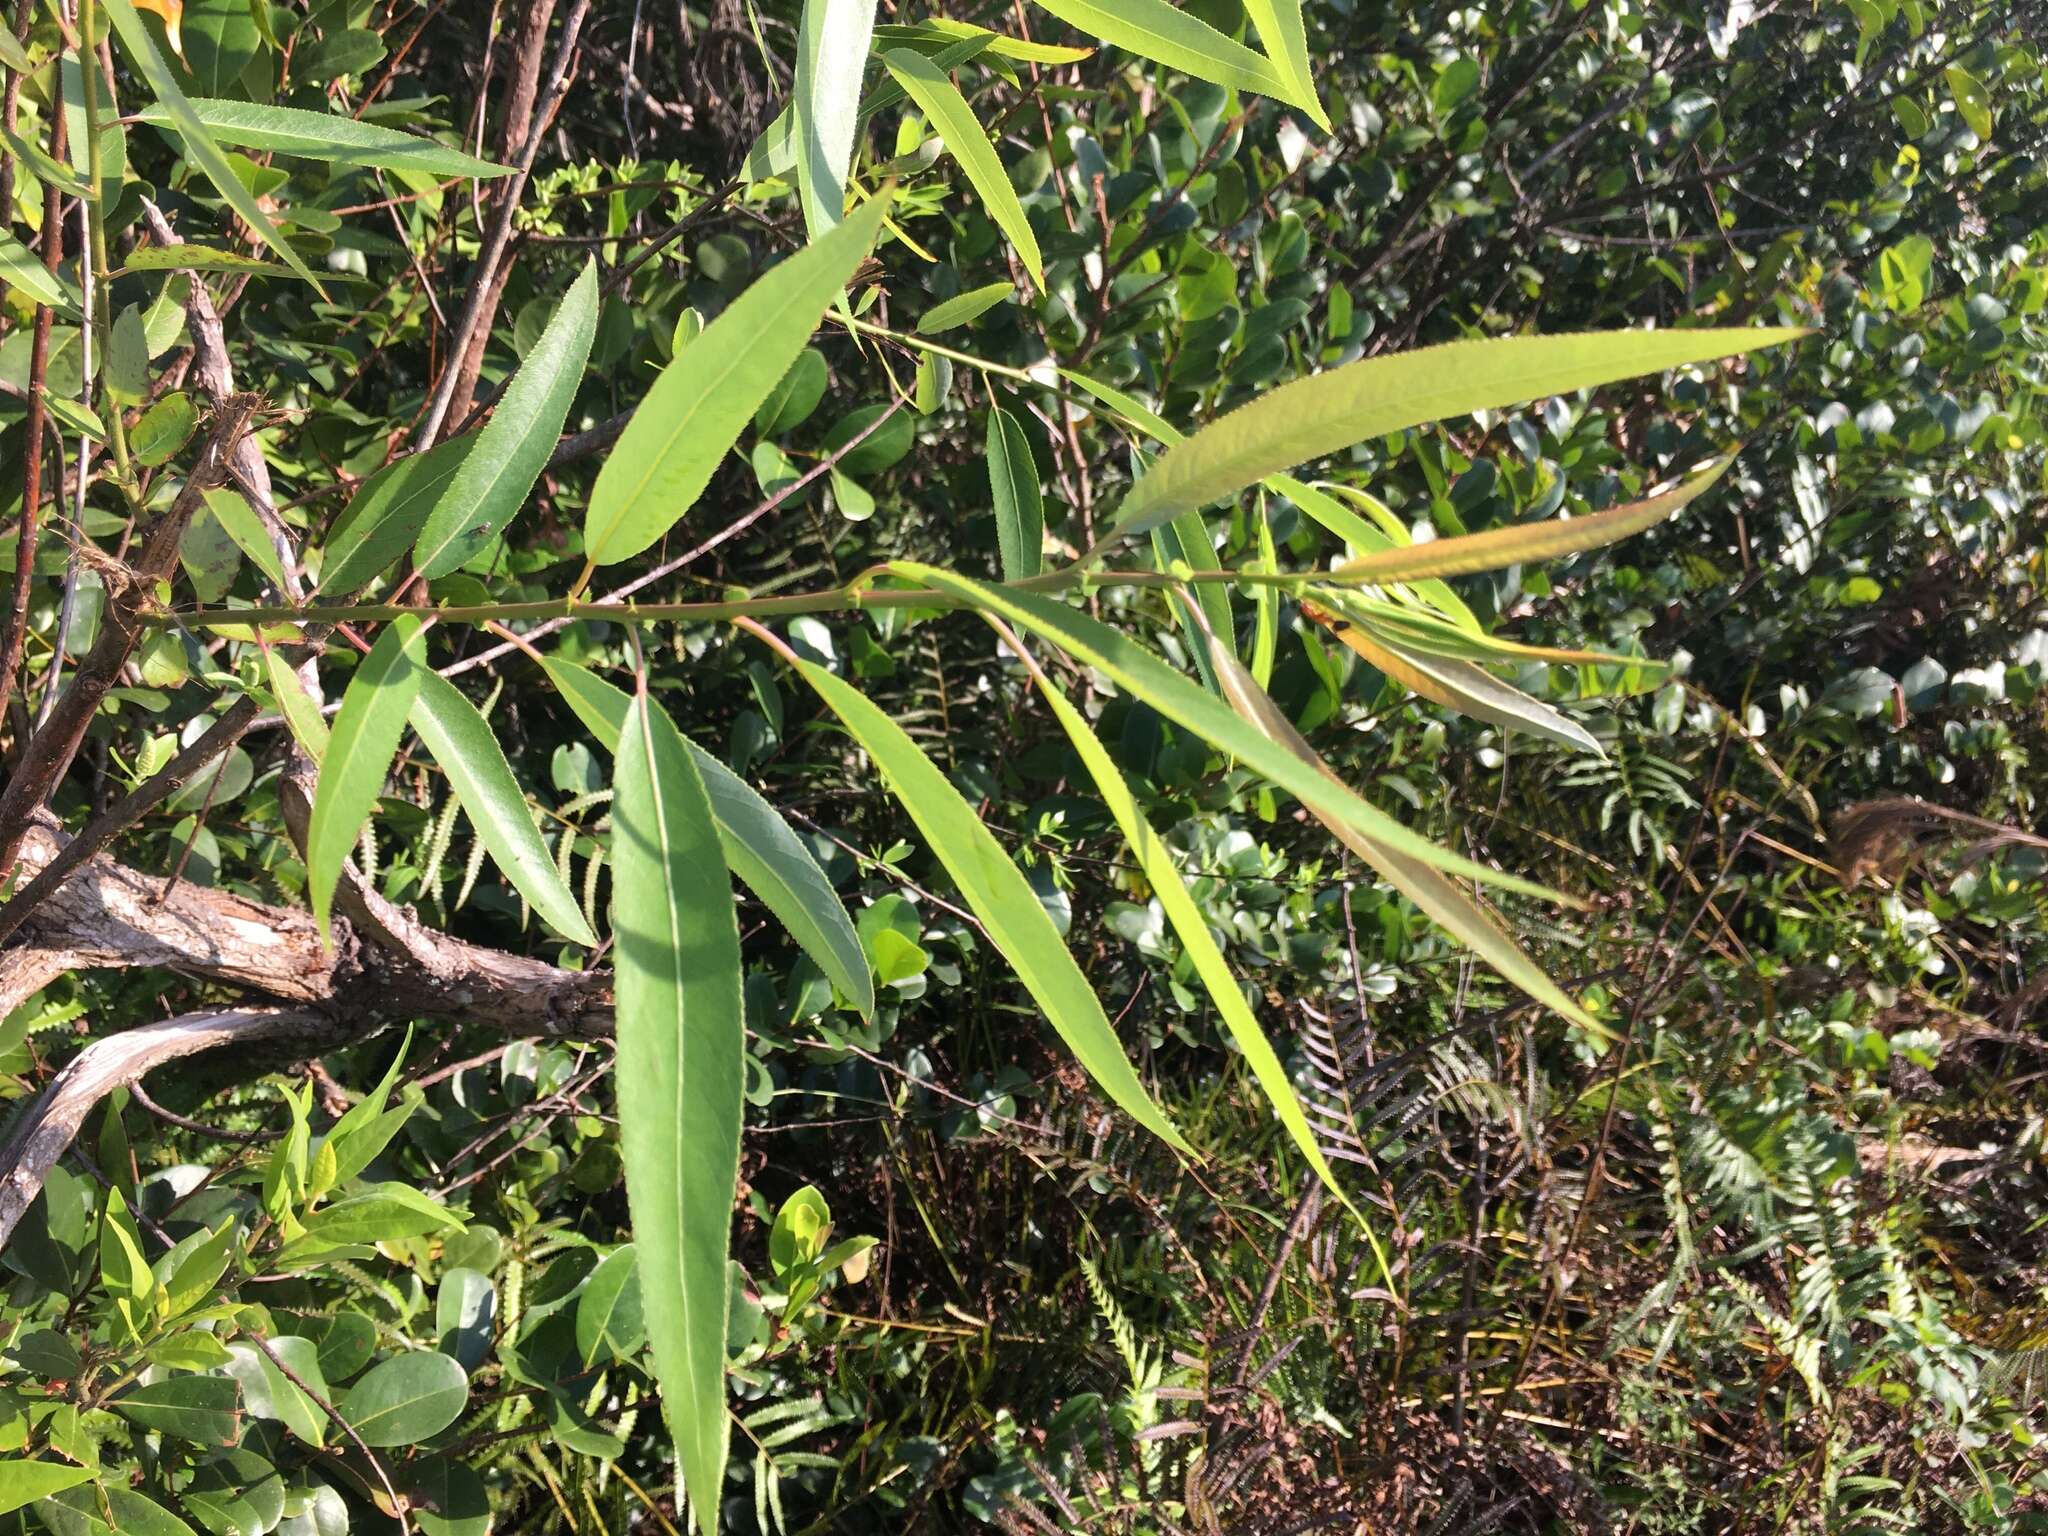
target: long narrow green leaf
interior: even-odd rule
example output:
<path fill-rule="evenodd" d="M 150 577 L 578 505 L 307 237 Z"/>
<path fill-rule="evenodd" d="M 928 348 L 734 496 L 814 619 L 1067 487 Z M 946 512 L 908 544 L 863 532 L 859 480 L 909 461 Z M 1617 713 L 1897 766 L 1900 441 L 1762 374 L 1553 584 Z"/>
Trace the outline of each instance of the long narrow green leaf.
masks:
<path fill-rule="evenodd" d="M 1512 984 L 1575 1023 L 1604 1035 L 1608 1032 L 1544 973 L 1478 903 L 1438 869 L 1411 858 L 1405 850 L 1364 833 L 1355 822 L 1330 815 L 1310 801 L 1309 808 L 1330 832 L 1385 877 L 1441 927 L 1481 957 Z M 1228 697 L 1244 718 L 1307 769 L 1336 785 L 1337 777 L 1271 699 L 1242 668 L 1225 656 L 1217 659 Z"/>
<path fill-rule="evenodd" d="M 1028 655 L 1022 658 L 1095 784 L 1226 1025 L 1282 1123 L 1311 1166 L 1340 1201 L 1352 1205 L 1325 1159 L 1284 1067 L 1246 1001 L 1242 989 L 1182 879 L 1171 852 L 1144 817 L 1124 777 L 1086 719 Z"/>
<path fill-rule="evenodd" d="M 996 150 L 953 81 L 926 56 L 900 47 L 884 56 L 888 69 L 932 125 L 982 201 L 984 210 L 1010 239 L 1037 287 L 1044 289 L 1044 276 L 1041 252 L 1026 215 Z"/>
<path fill-rule="evenodd" d="M 1038 469 L 1028 440 L 1019 423 L 1000 407 L 991 407 L 987 429 L 986 448 L 993 509 L 996 517 L 1000 563 L 1005 581 L 1015 582 L 1038 575 L 1042 567 L 1044 520 Z"/>
<path fill-rule="evenodd" d="M 1807 333 L 1796 328 L 1707 328 L 1462 341 L 1360 361 L 1284 385 L 1227 414 L 1169 449 L 1136 484 L 1117 512 L 1111 538 L 1136 533 L 1230 496 L 1274 473 L 1408 427 L 1790 342 Z"/>
<path fill-rule="evenodd" d="M 237 215 L 298 274 L 326 296 L 325 289 L 267 215 L 232 168 L 156 48 L 128 0 L 105 0 L 106 12 L 121 43 L 159 103 L 189 155 Z"/>
<path fill-rule="evenodd" d="M 649 547 L 688 512 L 759 406 L 792 365 L 821 318 L 868 255 L 887 210 L 887 194 L 879 194 L 844 223 L 760 277 L 660 374 L 597 477 L 585 519 L 585 557 L 599 566 L 617 563 Z"/>
<path fill-rule="evenodd" d="M 415 566 L 430 579 L 457 568 L 517 516 L 557 444 L 564 420 L 581 382 L 599 314 L 595 260 L 586 263 L 478 434 L 474 452 L 464 456 L 424 524 L 415 549 Z"/>
<path fill-rule="evenodd" d="M 1161 0 L 1115 0 L 1114 5 L 1093 0 L 1036 0 L 1037 5 L 1070 25 L 1135 54 L 1211 82 L 1288 101 L 1294 95 L 1287 80 L 1266 58 L 1229 38 L 1194 15 Z"/>
<path fill-rule="evenodd" d="M 250 102 L 202 97 L 188 99 L 192 113 L 217 142 L 321 161 L 329 164 L 409 171 L 431 176 L 488 179 L 509 175 L 512 168 L 476 158 L 426 138 L 367 123 L 343 115 Z M 160 104 L 137 113 L 138 120 L 160 127 L 176 127 L 176 120 L 168 108 Z"/>
<path fill-rule="evenodd" d="M 729 1289 L 727 1266 L 743 1107 L 744 1021 L 739 943 L 729 882 L 704 789 L 685 744 L 666 715 L 642 696 L 634 700 L 624 724 L 617 765 L 613 849 L 615 893 L 617 1069 L 622 1151 L 641 1277 L 644 1320 L 685 1486 L 702 1536 L 715 1536 L 727 1448 L 725 1357 Z"/>
<path fill-rule="evenodd" d="M 1340 538 L 1356 553 L 1373 553 L 1410 546 L 1408 538 L 1395 539 L 1325 491 L 1286 475 L 1271 475 L 1260 483 L 1286 497 L 1309 517 Z M 1417 599 L 1430 605 L 1456 624 L 1477 634 L 1481 627 L 1475 615 L 1449 585 L 1441 580 L 1418 578 L 1410 588 Z M 1341 486 L 1331 488 L 1348 496 L 1364 496 Z"/>
<path fill-rule="evenodd" d="M 864 72 L 872 42 L 877 0 L 805 0 L 799 31 L 793 100 L 798 187 L 808 232 L 815 239 L 843 220 L 846 182 L 853 155 Z"/>
<path fill-rule="evenodd" d="M 858 935 L 831 883 L 803 843 L 776 810 L 722 762 L 684 738 L 706 789 L 727 865 L 776 917 L 830 980 L 867 1017 L 874 1013 L 873 977 Z M 541 665 L 576 715 L 606 749 L 616 754 L 632 697 L 576 663 L 544 656 Z"/>
<path fill-rule="evenodd" d="M 1078 1060 L 1115 1104 L 1177 1148 L 1187 1147 L 1171 1120 L 1154 1102 L 1124 1052 L 1094 993 L 1027 880 L 957 789 L 892 719 L 858 691 L 815 664 L 799 661 L 799 669 L 871 758 L 1000 951 Z"/>
<path fill-rule="evenodd" d="M 1274 66 L 1294 87 L 1288 100 L 1305 111 L 1326 133 L 1332 125 L 1317 95 L 1308 49 L 1301 0 L 1244 0 L 1244 5 Z"/>
<path fill-rule="evenodd" d="M 1546 520 L 1380 551 L 1347 561 L 1331 574 L 1340 579 L 1382 583 L 1492 571 L 1511 564 L 1544 561 L 1605 546 L 1649 529 L 1671 517 L 1717 483 L 1734 462 L 1730 454 L 1668 490 L 1645 499 L 1581 517 Z"/>
<path fill-rule="evenodd" d="M 410 714 L 412 723 L 448 779 L 453 792 L 498 868 L 543 919 L 575 942 L 594 949 L 597 941 L 540 835 L 503 752 L 480 711 L 453 684 L 429 671 L 423 673 Z"/>
<path fill-rule="evenodd" d="M 1028 629 L 1110 678 L 1118 687 L 1304 801 L 1314 811 L 1331 816 L 1430 868 L 1552 901 L 1568 900 L 1541 886 L 1472 861 L 1430 843 L 1241 719 L 1232 708 L 1123 634 L 1051 598 L 1012 588 L 998 588 L 928 566 L 899 560 L 890 569 L 914 581 L 953 594 L 975 610 L 996 613 Z"/>
<path fill-rule="evenodd" d="M 423 676 L 423 631 L 419 620 L 403 615 L 386 630 L 357 668 L 345 692 L 321 766 L 309 821 L 306 849 L 308 896 L 324 936 L 327 931 L 332 895 L 361 828 L 373 812 Z"/>
<path fill-rule="evenodd" d="M 319 585 L 324 594 L 349 594 L 367 585 L 415 542 L 428 517 L 445 493 L 449 484 L 478 443 L 479 434 L 468 433 L 439 444 L 423 453 L 409 455 L 373 473 L 362 485 L 335 522 L 325 545 Z"/>

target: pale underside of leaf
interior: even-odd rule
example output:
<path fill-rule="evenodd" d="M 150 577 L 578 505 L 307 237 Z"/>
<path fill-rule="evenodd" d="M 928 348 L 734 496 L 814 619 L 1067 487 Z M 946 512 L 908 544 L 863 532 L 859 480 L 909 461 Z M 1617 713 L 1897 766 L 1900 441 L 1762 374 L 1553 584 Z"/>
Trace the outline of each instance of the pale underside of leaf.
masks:
<path fill-rule="evenodd" d="M 799 31 L 793 99 L 798 186 L 808 232 L 815 238 L 840 223 L 843 218 L 846 182 L 853 155 L 864 72 L 872 42 L 877 0 L 805 0 Z"/>

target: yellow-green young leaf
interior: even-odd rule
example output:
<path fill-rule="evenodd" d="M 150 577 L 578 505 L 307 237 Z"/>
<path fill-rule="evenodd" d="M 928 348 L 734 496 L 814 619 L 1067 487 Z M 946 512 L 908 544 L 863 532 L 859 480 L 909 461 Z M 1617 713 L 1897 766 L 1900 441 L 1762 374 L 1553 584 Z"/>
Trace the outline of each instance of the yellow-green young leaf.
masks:
<path fill-rule="evenodd" d="M 993 506 L 996 518 L 1001 568 L 1004 580 L 1012 582 L 1037 576 L 1042 568 L 1044 521 L 1037 465 L 1020 423 L 999 407 L 990 408 L 986 447 Z"/>
<path fill-rule="evenodd" d="M 634 700 L 623 725 L 615 779 L 613 848 L 618 1091 L 622 1150 L 641 1277 L 644 1320 L 684 1483 L 703 1536 L 714 1536 L 722 1494 L 728 1430 L 724 1378 L 729 1290 L 727 1261 L 743 1106 L 744 1023 L 739 943 L 729 882 L 705 791 L 685 743 L 665 714 L 642 695 Z"/>
<path fill-rule="evenodd" d="M 277 548 L 257 513 L 240 491 L 232 487 L 215 487 L 204 492 L 204 502 L 218 523 L 233 541 L 282 592 L 285 584 L 284 572 Z M 144 419 L 154 414 L 154 408 Z"/>
<path fill-rule="evenodd" d="M 329 729 L 320 709 L 307 692 L 297 673 L 276 650 L 266 645 L 263 650 L 267 674 L 280 711 L 293 737 L 316 764 L 324 763 L 330 739 Z"/>
<path fill-rule="evenodd" d="M 996 305 L 1013 297 L 1014 289 L 1012 283 L 1002 281 L 971 290 L 937 304 L 920 317 L 915 328 L 922 335 L 938 334 L 968 323 Z"/>
<path fill-rule="evenodd" d="M 1244 6 L 1274 67 L 1294 86 L 1288 101 L 1304 110 L 1327 133 L 1331 123 L 1318 98 L 1309 56 L 1301 0 L 1244 0 Z"/>
<path fill-rule="evenodd" d="M 0 1514 L 8 1514 L 38 1500 L 77 1486 L 94 1478 L 96 1474 L 92 1468 L 65 1465 L 61 1463 L 14 1459 L 0 1460 Z"/>
<path fill-rule="evenodd" d="M 1344 485 L 1311 486 L 1285 475 L 1274 475 L 1261 483 L 1289 497 L 1304 513 L 1344 540 L 1356 555 L 1410 547 L 1413 541 L 1388 508 L 1372 495 Z M 1466 630 L 1478 635 L 1483 628 L 1469 607 L 1443 579 L 1419 577 L 1402 589 Z M 1366 514 L 1363 518 L 1341 503 L 1347 500 Z"/>
<path fill-rule="evenodd" d="M 73 284 L 48 270 L 34 253 L 11 236 L 0 234 L 0 281 L 23 292 L 36 302 L 75 317 L 81 312 L 82 298 Z"/>
<path fill-rule="evenodd" d="M 1544 561 L 1599 548 L 1644 531 L 1668 519 L 1718 482 L 1734 461 L 1726 455 L 1673 488 L 1645 499 L 1581 517 L 1547 520 L 1382 550 L 1350 560 L 1331 573 L 1335 579 L 1381 584 L 1493 571 L 1512 564 Z"/>
<path fill-rule="evenodd" d="M 1131 52 L 1207 81 L 1288 101 L 1293 94 L 1285 77 L 1266 58 L 1229 38 L 1190 13 L 1161 0 L 1035 0 L 1038 6 L 1078 29 Z"/>
<path fill-rule="evenodd" d="M 309 822 L 306 851 L 308 895 L 324 937 L 327 932 L 330 903 L 343 866 L 378 799 L 422 678 L 424 641 L 420 621 L 408 615 L 395 620 L 358 665 L 335 719 Z"/>
<path fill-rule="evenodd" d="M 1353 363 L 1270 390 L 1169 448 L 1129 493 L 1118 511 L 1111 537 L 1136 533 L 1235 494 L 1266 476 L 1408 427 L 1780 344 L 1807 334 L 1795 328 L 1733 328 L 1599 333 L 1461 341 Z"/>
<path fill-rule="evenodd" d="M 1092 988 L 1064 944 L 1030 884 L 957 789 L 893 720 L 857 690 L 816 665 L 799 661 L 799 669 L 869 755 L 989 935 L 1076 1058 L 1113 1102 L 1176 1148 L 1187 1147 L 1171 1120 L 1154 1102 L 1124 1052 Z"/>
<path fill-rule="evenodd" d="M 1035 235 L 995 148 L 951 79 L 924 55 L 899 47 L 884 56 L 889 71 L 932 125 L 982 201 L 984 210 L 1010 239 L 1037 287 L 1044 288 L 1043 264 Z"/>
<path fill-rule="evenodd" d="M 719 464 L 761 404 L 793 364 L 821 318 L 868 255 L 887 209 L 887 195 L 878 195 L 838 227 L 761 276 L 663 371 L 632 418 L 596 480 L 585 519 L 585 557 L 599 566 L 623 561 L 652 545 L 695 504 Z"/>
<path fill-rule="evenodd" d="M 597 322 L 598 300 L 595 260 L 586 263 L 477 435 L 474 451 L 464 455 L 425 521 L 415 548 L 415 563 L 423 577 L 441 576 L 463 564 L 514 519 L 552 454 L 583 374 Z"/>
<path fill-rule="evenodd" d="M 488 179 L 510 174 L 511 167 L 480 160 L 425 137 L 389 129 L 338 114 L 241 101 L 201 97 L 188 100 L 194 115 L 218 143 L 285 154 L 335 165 L 373 167 L 442 178 L 459 176 Z M 136 114 L 139 120 L 159 126 L 174 126 L 170 113 L 161 105 Z"/>
<path fill-rule="evenodd" d="M 930 17 L 912 25 L 881 25 L 876 28 L 876 39 L 889 47 L 927 43 L 937 46 L 970 39 L 979 41 L 994 55 L 1023 62 L 1057 65 L 1083 62 L 1092 55 L 1093 49 L 1049 44 L 1010 37 L 978 26 L 946 18 Z"/>
<path fill-rule="evenodd" d="M 597 940 L 535 825 L 525 797 L 483 715 L 456 686 L 432 672 L 423 670 L 410 713 L 412 724 L 447 777 L 454 794 L 498 868 L 543 919 L 574 942 L 594 949 Z"/>
<path fill-rule="evenodd" d="M 1638 656 L 1602 651 L 1535 646 L 1484 633 L 1476 634 L 1425 610 L 1376 598 L 1342 587 L 1328 586 L 1314 589 L 1314 603 L 1331 608 L 1405 650 L 1490 665 L 1526 661 L 1559 664 L 1619 665 L 1626 666 L 1661 665 Z"/>
<path fill-rule="evenodd" d="M 1420 696 L 1449 709 L 1507 729 L 1524 731 L 1604 757 L 1605 753 L 1596 738 L 1569 717 L 1497 679 L 1473 662 L 1411 652 L 1357 624 L 1339 625 L 1337 635 L 1346 646 L 1397 683 Z"/>
<path fill-rule="evenodd" d="M 1144 817 L 1122 774 L 1086 719 L 1027 655 L 1023 660 L 1096 785 L 1201 980 L 1282 1123 L 1311 1166 L 1339 1200 L 1358 1214 L 1324 1157 L 1284 1067 L 1248 1005 L 1241 988 L 1182 879 L 1171 853 Z"/>
<path fill-rule="evenodd" d="M 157 99 L 187 153 L 237 215 L 299 275 L 326 297 L 325 289 L 273 223 L 232 168 L 156 48 L 128 0 L 105 0 L 105 9 L 122 46 Z"/>
<path fill-rule="evenodd" d="M 1393 848 L 1419 864 L 1546 900 L 1566 902 L 1567 898 L 1531 882 L 1459 856 L 1420 837 L 1244 720 L 1230 707 L 1122 633 L 1046 596 L 1014 588 L 995 587 L 936 568 L 899 560 L 888 568 L 920 584 L 950 593 L 975 610 L 994 613 L 1028 629 L 1080 661 L 1099 670 L 1125 692 L 1299 798 L 1318 814 L 1328 815 Z"/>
<path fill-rule="evenodd" d="M 797 179 L 807 229 L 813 238 L 840 224 L 844 214 L 845 187 L 855 141 L 864 71 L 872 42 L 876 0 L 805 0 L 799 31 L 793 99 Z"/>
<path fill-rule="evenodd" d="M 1405 850 L 1365 834 L 1354 821 L 1329 815 L 1311 800 L 1308 808 L 1337 838 L 1379 872 L 1437 924 L 1476 953 L 1509 982 L 1577 1024 L 1606 1036 L 1608 1032 L 1549 978 L 1473 898 L 1439 870 L 1412 858 Z M 1310 771 L 1336 784 L 1336 776 L 1266 693 L 1234 661 L 1222 656 L 1216 659 L 1227 697 L 1246 720 Z"/>
<path fill-rule="evenodd" d="M 116 276 L 153 271 L 209 271 L 233 274 L 296 276 L 291 268 L 257 258 L 196 244 L 179 243 L 166 246 L 140 247 L 130 253 Z"/>
<path fill-rule="evenodd" d="M 859 937 L 831 883 L 803 843 L 774 808 L 722 762 L 684 738 L 703 781 L 728 867 L 763 902 L 830 980 L 866 1016 L 873 1015 L 873 978 Z M 604 747 L 616 755 L 631 697 L 576 663 L 545 656 L 541 664 L 567 703 Z"/>
<path fill-rule="evenodd" d="M 159 1284 L 143 1253 L 141 1235 L 118 1188 L 107 1189 L 99 1235 L 99 1258 L 101 1283 L 134 1336 L 139 1339 L 155 1322 Z"/>

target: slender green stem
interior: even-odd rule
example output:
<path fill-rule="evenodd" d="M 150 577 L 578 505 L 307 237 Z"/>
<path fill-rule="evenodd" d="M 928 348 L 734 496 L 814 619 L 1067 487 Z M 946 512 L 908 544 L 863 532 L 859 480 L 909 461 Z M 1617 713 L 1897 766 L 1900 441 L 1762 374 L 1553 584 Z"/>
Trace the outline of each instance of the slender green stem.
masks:
<path fill-rule="evenodd" d="M 86 125 L 89 196 L 84 200 L 91 244 L 89 256 L 94 268 L 94 325 L 100 348 L 101 376 L 105 379 L 105 359 L 112 335 L 110 292 L 111 276 L 105 218 L 99 68 L 92 49 L 96 28 L 96 0 L 80 0 L 78 53 L 82 88 L 82 104 Z M 120 402 L 107 398 L 105 417 L 117 478 L 124 492 L 132 494 L 132 469 Z"/>
<path fill-rule="evenodd" d="M 844 586 L 807 593 L 691 602 L 585 602 L 574 597 L 498 604 L 446 605 L 430 609 L 392 603 L 192 609 L 145 614 L 141 621 L 152 627 L 214 628 L 303 623 L 379 622 L 428 612 L 443 622 L 480 625 L 496 622 L 537 621 L 568 617 L 634 622 L 725 621 L 743 617 L 770 619 L 825 612 L 894 609 L 952 610 L 964 606 L 957 596 L 925 588 L 886 588 L 867 586 L 866 575 Z M 1088 575 L 1072 567 L 999 587 L 1003 589 L 1049 593 L 1086 585 L 1089 589 L 1169 587 L 1181 583 L 1230 583 L 1298 587 L 1322 577 L 1225 570 L 1201 571 L 1125 571 Z"/>

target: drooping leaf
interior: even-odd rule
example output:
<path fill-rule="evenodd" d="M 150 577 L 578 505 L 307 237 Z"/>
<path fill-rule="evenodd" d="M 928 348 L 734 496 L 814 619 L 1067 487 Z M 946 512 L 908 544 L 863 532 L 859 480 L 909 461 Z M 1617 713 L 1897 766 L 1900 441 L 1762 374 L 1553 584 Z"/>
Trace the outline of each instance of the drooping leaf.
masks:
<path fill-rule="evenodd" d="M 953 81 L 924 55 L 902 48 L 891 50 L 884 59 L 890 72 L 940 135 L 953 159 L 959 164 L 981 201 L 984 211 L 1010 239 L 1037 287 L 1044 288 L 1043 264 L 1039 248 L 1022 206 L 993 145 Z"/>
<path fill-rule="evenodd" d="M 1537 885 L 1437 847 L 1369 804 L 1337 780 L 1313 769 L 1244 720 L 1230 707 L 1125 635 L 1055 600 L 1034 592 L 995 587 L 952 573 L 909 562 L 894 562 L 889 568 L 921 584 L 953 594 L 971 608 L 1010 619 L 1106 675 L 1121 689 L 1302 800 L 1310 809 L 1330 815 L 1428 867 L 1557 902 L 1566 899 Z"/>
<path fill-rule="evenodd" d="M 995 511 L 1001 567 L 1004 580 L 1013 582 L 1038 575 L 1042 567 L 1044 518 L 1037 465 L 1028 440 L 1020 424 L 1000 407 L 991 407 L 987 429 L 986 452 L 993 507 Z"/>
<path fill-rule="evenodd" d="M 1191 13 L 1161 0 L 1035 0 L 1036 5 L 1080 30 L 1131 52 L 1210 82 L 1286 101 L 1294 94 L 1281 72 L 1266 58 L 1221 33 Z"/>
<path fill-rule="evenodd" d="M 798 662 L 802 675 L 829 705 L 868 754 L 1006 960 L 1077 1059 L 1114 1103 L 1176 1148 L 1187 1147 L 1169 1117 L 1156 1105 L 1127 1057 L 1094 992 L 1071 955 L 1031 885 L 961 794 L 899 725 L 861 693 L 815 664 Z"/>
<path fill-rule="evenodd" d="M 544 920 L 574 942 L 594 949 L 596 942 L 574 893 L 568 888 L 537 828 L 504 754 L 483 715 L 454 684 L 424 669 L 411 710 L 412 723 L 447 777 L 454 794 L 498 868 Z"/>
<path fill-rule="evenodd" d="M 596 265 L 590 260 L 573 283 L 477 435 L 474 451 L 463 456 L 425 521 L 415 547 L 415 565 L 425 578 L 441 576 L 465 562 L 516 517 L 557 444 L 566 415 L 580 384 L 596 327 L 598 304 Z"/>
<path fill-rule="evenodd" d="M 1327 1187 L 1348 1207 L 1352 1204 L 1326 1161 L 1282 1062 L 1266 1037 L 1181 876 L 1170 850 L 1149 824 L 1123 776 L 1086 719 L 1035 662 L 1026 659 L 1027 666 L 1110 811 L 1154 895 L 1174 929 L 1218 1011 L 1286 1130 Z"/>
<path fill-rule="evenodd" d="M 715 1536 L 727 1445 L 725 1393 L 726 1268 L 743 1107 L 744 1024 L 740 952 L 728 880 L 705 792 L 691 754 L 667 716 L 643 697 L 634 699 L 623 726 L 615 779 L 614 821 L 617 1071 L 622 1150 L 637 1251 L 641 1255 L 644 1320 L 685 1486 L 703 1536 Z"/>
<path fill-rule="evenodd" d="M 1306 801 L 1312 813 L 1341 841 L 1396 886 L 1430 918 L 1481 957 L 1511 983 L 1575 1023 L 1604 1035 L 1605 1029 L 1543 972 L 1485 910 L 1441 870 L 1413 858 L 1405 849 L 1368 834 L 1354 820 L 1331 815 L 1314 801 Z M 1230 701 L 1244 718 L 1310 771 L 1337 785 L 1337 777 L 1266 693 L 1234 661 L 1222 656 L 1216 659 Z"/>
<path fill-rule="evenodd" d="M 318 586 L 323 593 L 341 595 L 359 590 L 391 564 L 415 539 L 458 470 L 477 446 L 480 434 L 470 433 L 441 443 L 423 453 L 410 455 L 380 469 L 365 480 L 329 532 Z"/>
<path fill-rule="evenodd" d="M 461 1366 L 448 1355 L 427 1351 L 414 1351 L 392 1357 L 373 1367 L 342 1396 L 335 1406 L 364 1444 L 374 1448 L 413 1445 L 432 1437 L 460 1417 L 469 1399 L 469 1382 Z"/>
<path fill-rule="evenodd" d="M 597 477 L 585 518 L 585 554 L 596 565 L 614 564 L 648 548 L 689 511 L 756 410 L 802 351 L 817 323 L 868 255 L 887 209 L 887 195 L 878 195 L 841 225 L 757 279 L 656 380 Z"/>
<path fill-rule="evenodd" d="M 462 177 L 489 179 L 510 174 L 512 168 L 478 159 L 429 139 L 337 114 L 243 101 L 200 97 L 188 99 L 193 115 L 217 142 L 255 150 L 265 150 L 336 165 L 407 171 L 439 178 Z M 178 126 L 170 110 L 162 104 L 137 112 L 139 120 L 157 126 Z"/>
<path fill-rule="evenodd" d="M 1234 494 L 1261 479 L 1368 439 L 1407 427 L 1789 342 L 1806 333 L 1790 328 L 1735 328 L 1603 333 L 1463 341 L 1367 359 L 1289 383 L 1255 398 L 1168 449 L 1134 487 L 1117 512 L 1111 538 L 1137 533 Z"/>
<path fill-rule="evenodd" d="M 833 887 L 806 846 L 770 804 L 714 756 L 685 739 L 708 796 L 726 865 L 771 911 L 809 957 L 865 1017 L 874 1009 L 873 981 L 860 939 Z M 582 666 L 551 656 L 543 658 L 544 668 L 562 696 L 599 742 L 616 755 L 631 697 Z"/>
<path fill-rule="evenodd" d="M 334 722 L 328 752 L 321 767 L 307 834 L 306 856 L 308 896 L 324 936 L 334 889 L 363 825 L 375 807 L 425 671 L 423 633 L 419 620 L 405 615 L 391 624 L 356 669 Z"/>
<path fill-rule="evenodd" d="M 300 276 L 325 295 L 324 288 L 241 181 L 182 90 L 128 0 L 105 0 L 106 11 L 116 35 L 159 103 L 168 123 L 193 161 L 238 216 Z"/>
<path fill-rule="evenodd" d="M 793 98 L 798 186 L 808 232 L 815 239 L 843 221 L 846 179 L 852 162 L 864 75 L 875 21 L 876 0 L 805 0 L 799 29 Z"/>

